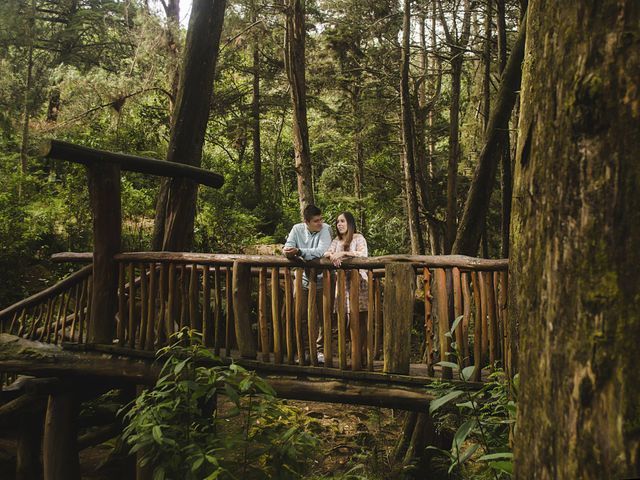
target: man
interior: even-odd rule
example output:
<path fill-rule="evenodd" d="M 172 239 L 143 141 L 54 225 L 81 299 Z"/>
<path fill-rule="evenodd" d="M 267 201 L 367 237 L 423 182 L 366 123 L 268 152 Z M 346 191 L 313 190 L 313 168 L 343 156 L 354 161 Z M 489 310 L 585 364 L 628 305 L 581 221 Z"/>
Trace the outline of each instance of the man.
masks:
<path fill-rule="evenodd" d="M 308 205 L 303 212 L 304 222 L 294 225 L 289 234 L 283 249 L 284 255 L 288 258 L 300 257 L 304 260 L 311 260 L 322 257 L 331 244 L 331 230 L 329 225 L 323 222 L 322 213 L 320 209 L 314 205 Z M 316 305 L 318 333 L 316 343 L 318 351 L 318 359 L 319 363 L 324 363 L 323 348 L 323 318 L 322 295 L 322 283 L 320 274 L 317 286 Z M 306 340 L 308 329 L 307 323 L 308 299 L 308 292 L 309 282 L 305 272 L 302 279 L 303 292 L 294 292 L 294 295 L 302 294 L 303 324 L 302 328 L 303 344 L 308 344 Z M 299 353 L 299 359 L 303 354 Z"/>

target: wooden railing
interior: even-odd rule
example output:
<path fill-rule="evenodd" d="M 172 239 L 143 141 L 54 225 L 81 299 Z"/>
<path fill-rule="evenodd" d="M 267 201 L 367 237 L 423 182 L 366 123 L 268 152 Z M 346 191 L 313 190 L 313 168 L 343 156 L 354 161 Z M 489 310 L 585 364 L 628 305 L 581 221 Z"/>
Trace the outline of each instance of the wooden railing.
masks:
<path fill-rule="evenodd" d="M 69 341 L 82 343 L 86 341 L 87 324 L 91 311 L 91 294 L 92 266 L 86 266 L 54 285 L 5 309 L 0 312 L 0 333 L 9 333 L 24 337 L 49 343 L 59 343 L 63 341 Z"/>
<path fill-rule="evenodd" d="M 134 252 L 115 255 L 118 268 L 118 307 L 113 326 L 113 343 L 129 349 L 152 351 L 166 344 L 170 335 L 185 326 L 201 331 L 204 344 L 212 348 L 217 355 L 255 359 L 276 364 L 319 366 L 316 344 L 315 308 L 318 302 L 323 312 L 324 341 L 324 367 L 357 370 L 381 369 L 390 373 L 410 373 L 409 365 L 421 364 L 420 374 L 452 378 L 453 369 L 438 362 L 457 362 L 451 355 L 454 340 L 462 367 L 476 365 L 472 379 L 481 380 L 481 368 L 498 364 L 508 369 L 510 354 L 507 314 L 507 260 L 488 260 L 457 256 L 391 256 L 348 259 L 337 269 L 327 259 L 305 262 L 273 256 L 232 255 L 162 252 Z M 89 310 L 90 267 L 86 267 L 53 287 L 0 312 L 0 322 L 4 331 L 56 343 L 62 339 L 83 342 Z M 366 272 L 367 315 L 364 322 L 347 321 L 345 299 L 348 294 L 355 312 L 359 307 L 360 271 Z M 58 261 L 90 262 L 91 254 L 66 253 L 55 256 Z M 448 334 L 454 319 L 462 317 L 453 335 Z M 424 312 L 414 309 L 418 297 L 424 302 Z M 308 289 L 302 288 L 304 270 L 309 281 Z"/>

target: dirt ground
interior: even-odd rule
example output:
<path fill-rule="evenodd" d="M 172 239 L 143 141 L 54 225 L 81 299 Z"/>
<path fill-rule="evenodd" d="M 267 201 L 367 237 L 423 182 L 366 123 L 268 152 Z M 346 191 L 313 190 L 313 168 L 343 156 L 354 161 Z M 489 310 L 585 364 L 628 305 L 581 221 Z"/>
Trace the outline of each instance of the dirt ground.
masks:
<path fill-rule="evenodd" d="M 322 451 L 315 459 L 308 477 L 313 479 L 332 478 L 351 471 L 355 478 L 385 479 L 397 478 L 398 465 L 393 464 L 393 449 L 399 437 L 404 416 L 403 412 L 380 408 L 351 406 L 314 402 L 288 401 L 287 403 L 300 409 L 319 423 Z M 122 462 L 109 460 L 115 442 L 111 441 L 98 446 L 85 449 L 80 453 L 81 475 L 84 480 L 125 480 L 122 474 Z M 16 443 L 12 435 L 0 436 L 0 480 L 15 480 L 15 459 Z"/>

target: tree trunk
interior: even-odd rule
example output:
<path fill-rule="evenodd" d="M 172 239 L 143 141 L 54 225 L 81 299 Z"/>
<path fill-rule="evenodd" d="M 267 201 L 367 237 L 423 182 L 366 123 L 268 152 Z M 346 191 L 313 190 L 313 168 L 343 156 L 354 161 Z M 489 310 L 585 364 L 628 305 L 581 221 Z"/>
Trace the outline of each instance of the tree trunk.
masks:
<path fill-rule="evenodd" d="M 297 179 L 301 215 L 306 206 L 314 203 L 311 160 L 307 120 L 305 66 L 305 13 L 303 0 L 288 0 L 286 8 L 285 66 L 290 86 L 293 115 L 292 129 L 295 154 L 295 167 Z"/>
<path fill-rule="evenodd" d="M 636 379 L 640 353 L 640 279 L 637 271 L 640 264 L 640 162 L 640 5 L 637 1 L 549 2 L 530 0 L 527 18 L 528 39 L 523 74 L 518 150 L 515 173 L 514 219 L 512 229 L 511 297 L 510 318 L 519 320 L 522 330 L 519 362 L 522 382 L 518 406 L 518 425 L 515 441 L 515 479 L 578 478 L 582 479 L 637 478 L 640 474 L 640 384 Z"/>
<path fill-rule="evenodd" d="M 254 37 L 252 45 L 253 65 L 252 73 L 253 77 L 252 88 L 252 135 L 253 157 L 253 163 L 256 203 L 256 205 L 261 202 L 262 194 L 262 171 L 261 148 L 260 119 L 260 54 L 259 50 L 258 39 Z M 252 4 L 252 23 L 257 22 L 257 7 L 255 1 Z"/>
<path fill-rule="evenodd" d="M 486 0 L 486 6 L 484 30 L 485 38 L 483 52 L 483 65 L 484 69 L 483 82 L 483 130 L 485 133 L 489 122 L 490 107 L 491 67 L 491 38 L 492 32 L 491 28 L 492 20 L 492 4 L 494 0 Z"/>
<path fill-rule="evenodd" d="M 20 161 L 21 173 L 25 175 L 27 168 L 27 155 L 29 136 L 30 101 L 33 78 L 33 53 L 34 47 L 33 42 L 35 18 L 35 0 L 30 1 L 30 9 L 29 18 L 27 21 L 27 32 L 26 32 L 28 44 L 27 59 L 27 70 L 25 76 L 25 88 L 23 98 L 23 122 L 21 143 L 20 152 Z"/>
<path fill-rule="evenodd" d="M 409 47 L 411 13 L 409 0 L 404 0 L 401 77 L 400 88 L 402 119 L 402 136 L 404 155 L 404 172 L 405 188 L 407 199 L 407 211 L 411 244 L 411 251 L 414 255 L 424 253 L 424 245 L 419 216 L 416 182 L 414 129 L 410 98 L 409 83 L 410 52 Z"/>
<path fill-rule="evenodd" d="M 521 73 L 521 64 L 523 59 L 526 30 L 524 23 L 517 40 L 511 52 L 507 66 L 503 74 L 495 107 L 492 111 L 483 146 L 465 204 L 461 222 L 457 232 L 452 252 L 457 254 L 474 255 L 477 251 L 485 220 L 498 163 L 501 154 L 500 141 L 503 138 L 501 134 L 508 126 L 509 119 L 520 87 Z"/>
<path fill-rule="evenodd" d="M 180 84 L 173 116 L 171 136 L 166 160 L 197 166 L 201 165 L 202 151 L 210 107 L 212 88 L 224 15 L 226 0 L 197 0 L 193 3 L 186 43 L 183 68 L 180 77 Z M 197 188 L 194 182 L 179 178 L 173 178 L 161 189 L 156 210 L 163 218 L 161 236 L 159 231 L 153 244 L 156 249 L 162 236 L 161 250 L 189 250 L 192 244 Z M 161 194 L 164 188 L 167 195 Z"/>

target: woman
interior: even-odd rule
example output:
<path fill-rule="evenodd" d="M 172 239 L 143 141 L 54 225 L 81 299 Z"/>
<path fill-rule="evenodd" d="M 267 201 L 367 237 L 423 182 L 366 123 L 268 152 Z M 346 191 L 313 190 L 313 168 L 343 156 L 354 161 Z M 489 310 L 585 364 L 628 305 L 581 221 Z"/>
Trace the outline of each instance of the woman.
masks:
<path fill-rule="evenodd" d="M 354 217 L 350 212 L 346 211 L 339 214 L 336 220 L 336 226 L 337 234 L 324 256 L 329 258 L 335 267 L 340 267 L 344 258 L 367 257 L 368 253 L 367 242 L 363 235 L 356 232 L 356 225 Z M 358 304 L 360 323 L 360 335 L 363 364 L 366 364 L 366 343 L 367 333 L 368 299 L 367 270 L 359 269 L 360 280 Z M 351 310 L 349 288 L 351 282 L 347 281 L 345 294 L 346 302 L 346 310 L 350 323 L 351 317 Z"/>

